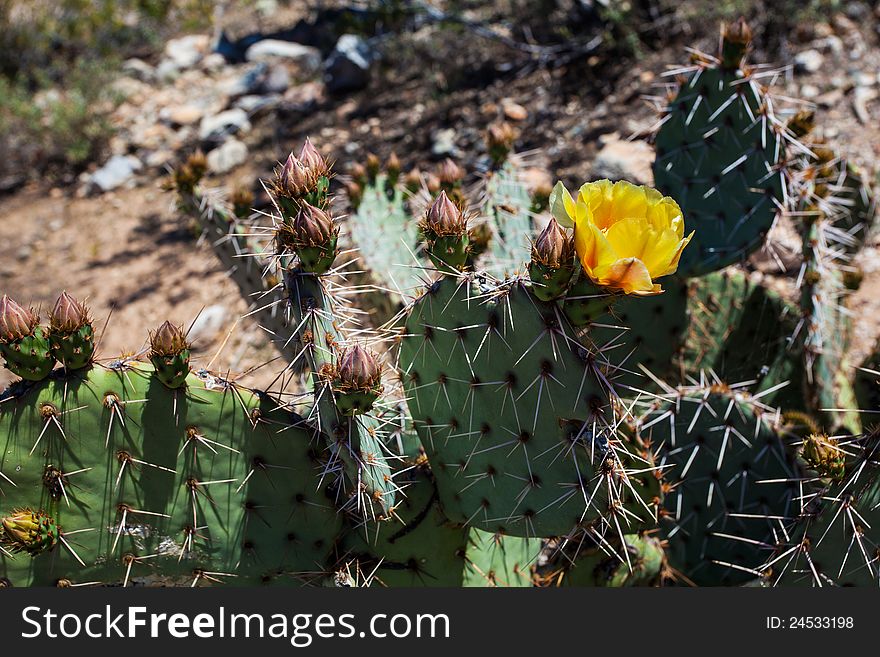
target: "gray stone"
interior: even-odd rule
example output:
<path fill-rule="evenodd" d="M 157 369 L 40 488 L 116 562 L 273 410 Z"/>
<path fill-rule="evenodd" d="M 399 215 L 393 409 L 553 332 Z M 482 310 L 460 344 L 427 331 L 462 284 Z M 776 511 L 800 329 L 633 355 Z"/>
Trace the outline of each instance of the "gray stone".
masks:
<path fill-rule="evenodd" d="M 123 72 L 128 75 L 143 82 L 152 82 L 156 77 L 156 69 L 151 65 L 138 58 L 132 58 L 125 61 L 122 66 Z"/>
<path fill-rule="evenodd" d="M 371 66 L 374 56 L 369 45 L 362 37 L 351 34 L 344 34 L 339 39 L 333 51 L 325 63 L 325 79 L 327 90 L 331 93 L 341 93 L 365 88 L 369 82 Z"/>
<path fill-rule="evenodd" d="M 280 94 L 258 95 L 254 94 L 240 97 L 235 102 L 234 107 L 244 110 L 249 116 L 253 116 L 262 113 L 279 105 L 281 98 Z"/>
<path fill-rule="evenodd" d="M 321 67 L 322 59 L 320 51 L 316 48 L 293 42 L 271 39 L 259 40 L 249 47 L 245 54 L 246 60 L 251 62 L 285 60 L 296 63 L 306 75 L 315 74 Z"/>
<path fill-rule="evenodd" d="M 214 139 L 222 139 L 229 135 L 239 132 L 247 132 L 251 128 L 247 112 L 239 108 L 233 108 L 212 116 L 207 116 L 202 119 L 199 128 L 199 136 L 201 140 Z"/>
<path fill-rule="evenodd" d="M 263 61 L 252 66 L 242 74 L 236 73 L 233 77 L 229 77 L 221 81 L 218 86 L 219 90 L 222 94 L 233 98 L 250 94 L 259 93 L 262 84 L 268 70 L 268 64 Z"/>
<path fill-rule="evenodd" d="M 451 128 L 437 130 L 432 137 L 432 155 L 439 156 L 453 155 L 457 154 L 458 150 L 455 144 L 457 136 L 455 129 Z"/>
<path fill-rule="evenodd" d="M 230 138 L 217 148 L 210 151 L 207 155 L 208 168 L 213 172 L 220 174 L 228 172 L 245 162 L 248 154 L 248 149 L 244 143 L 234 138 Z"/>
<path fill-rule="evenodd" d="M 131 180 L 142 167 L 142 162 L 132 155 L 117 155 L 112 157 L 99 169 L 92 174 L 89 180 L 89 187 L 93 190 L 104 192 L 115 189 Z"/>
<path fill-rule="evenodd" d="M 187 337 L 190 342 L 203 345 L 207 344 L 216 339 L 228 322 L 230 318 L 230 312 L 224 305 L 216 304 L 204 308 L 199 314 L 188 331 Z"/>
<path fill-rule="evenodd" d="M 207 35 L 189 35 L 178 38 L 169 40 L 165 45 L 164 54 L 165 59 L 170 62 L 178 69 L 185 69 L 190 68 L 197 64 L 207 52 L 209 48 L 210 40 Z"/>
<path fill-rule="evenodd" d="M 794 63 L 795 71 L 801 73 L 814 73 L 820 70 L 824 62 L 824 56 L 818 50 L 810 49 L 798 53 L 794 58 Z"/>
<path fill-rule="evenodd" d="M 286 67 L 281 64 L 270 67 L 260 86 L 261 92 L 265 94 L 280 94 L 285 92 L 290 85 L 290 75 Z"/>

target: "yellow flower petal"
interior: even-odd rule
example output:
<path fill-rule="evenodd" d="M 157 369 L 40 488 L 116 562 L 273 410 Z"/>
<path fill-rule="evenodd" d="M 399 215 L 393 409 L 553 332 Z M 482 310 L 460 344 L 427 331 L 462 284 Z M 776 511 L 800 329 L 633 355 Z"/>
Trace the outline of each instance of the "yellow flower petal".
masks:
<path fill-rule="evenodd" d="M 570 194 L 561 181 L 558 181 L 554 187 L 550 196 L 549 203 L 551 214 L 561 226 L 568 228 L 573 228 L 575 220 L 574 202 Z"/>
<path fill-rule="evenodd" d="M 656 294 L 662 291 L 659 285 L 654 284 L 648 270 L 642 262 L 635 258 L 625 258 L 616 261 L 607 266 L 597 268 L 594 272 L 596 283 L 603 286 L 620 290 L 627 294 L 639 294 L 643 295 Z"/>
<path fill-rule="evenodd" d="M 677 269 L 681 254 L 693 235 L 683 238 L 685 226 L 681 209 L 675 201 L 656 190 L 624 181 L 600 180 L 582 185 L 575 199 L 559 183 L 554 190 L 554 215 L 561 210 L 574 224 L 575 248 L 586 275 L 598 285 L 632 294 L 657 294 L 663 290 L 652 280 L 674 273 Z"/>
<path fill-rule="evenodd" d="M 676 230 L 680 239 L 683 235 L 684 228 L 682 212 L 677 203 L 672 199 L 668 197 L 662 197 L 654 203 L 649 201 L 646 211 L 646 218 L 655 229 L 660 230 L 667 228 L 672 228 Z"/>
<path fill-rule="evenodd" d="M 644 260 L 643 256 L 649 248 L 652 252 L 656 247 L 655 231 L 645 224 L 644 219 L 630 217 L 618 221 L 610 226 L 606 232 L 606 238 L 620 258 L 632 257 Z"/>

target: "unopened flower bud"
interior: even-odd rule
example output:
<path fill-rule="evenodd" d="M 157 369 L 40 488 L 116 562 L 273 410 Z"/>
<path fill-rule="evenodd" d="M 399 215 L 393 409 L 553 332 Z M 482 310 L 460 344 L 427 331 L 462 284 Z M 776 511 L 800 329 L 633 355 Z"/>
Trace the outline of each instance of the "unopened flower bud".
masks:
<path fill-rule="evenodd" d="M 376 177 L 379 172 L 381 167 L 381 163 L 379 158 L 376 154 L 372 153 L 368 153 L 366 160 L 366 169 L 371 179 Z"/>
<path fill-rule="evenodd" d="M 724 26 L 723 31 L 723 38 L 729 42 L 744 45 L 748 45 L 752 40 L 752 32 L 750 27 L 742 16 L 734 22 Z"/>
<path fill-rule="evenodd" d="M 5 294 L 0 301 L 0 342 L 12 342 L 31 335 L 39 322 L 39 318 L 32 309 L 25 309 Z"/>
<path fill-rule="evenodd" d="M 302 148 L 298 159 L 305 168 L 316 178 L 329 174 L 329 168 L 324 158 L 307 137 Z"/>
<path fill-rule="evenodd" d="M 91 322 L 87 308 L 64 290 L 57 300 L 50 315 L 50 327 L 52 331 L 63 333 L 73 333 Z"/>
<path fill-rule="evenodd" d="M 294 220 L 292 228 L 298 246 L 320 246 L 329 242 L 333 235 L 333 223 L 329 212 L 316 207 L 304 202 Z"/>
<path fill-rule="evenodd" d="M 54 519 L 42 512 L 36 512 L 28 508 L 17 509 L 11 514 L 0 519 L 3 529 L 2 543 L 13 552 L 26 552 L 32 555 L 36 555 L 44 551 L 52 549 L 60 537 L 60 529 Z"/>
<path fill-rule="evenodd" d="M 156 357 L 175 356 L 180 354 L 189 348 L 185 335 L 181 327 L 174 325 L 169 321 L 165 321 L 159 328 L 150 333 L 150 357 Z"/>
<path fill-rule="evenodd" d="M 794 114 L 787 122 L 787 126 L 790 132 L 799 140 L 811 132 L 815 126 L 815 114 L 813 110 L 803 109 Z"/>
<path fill-rule="evenodd" d="M 466 219 L 461 211 L 454 202 L 449 199 L 445 191 L 441 191 L 427 211 L 424 223 L 426 229 L 437 236 L 450 235 L 462 235 L 466 230 Z"/>
<path fill-rule="evenodd" d="M 548 224 L 538 237 L 533 245 L 532 258 L 538 262 L 549 267 L 558 267 L 563 264 L 565 260 L 570 259 L 573 253 L 573 242 L 566 234 L 555 219 L 551 218 Z"/>
<path fill-rule="evenodd" d="M 276 176 L 278 190 L 288 197 L 294 198 L 305 194 L 314 183 L 314 178 L 300 160 L 290 153 L 286 161 L 281 170 Z"/>
<path fill-rule="evenodd" d="M 464 170 L 460 167 L 450 158 L 446 158 L 437 166 L 437 176 L 442 185 L 450 186 L 458 183 L 463 179 L 465 174 Z"/>
<path fill-rule="evenodd" d="M 388 176 L 395 179 L 399 176 L 401 169 L 401 163 L 396 153 L 392 152 L 389 156 L 386 162 L 385 169 Z"/>
<path fill-rule="evenodd" d="M 336 377 L 340 388 L 348 388 L 356 390 L 368 390 L 373 388 L 381 381 L 381 367 L 375 355 L 359 345 L 355 345 L 344 352 L 341 357 L 337 370 Z"/>
<path fill-rule="evenodd" d="M 507 157 L 510 152 L 513 148 L 516 137 L 516 131 L 509 123 L 505 122 L 491 124 L 488 128 L 487 133 L 487 144 L 490 157 L 497 164 L 501 164 Z"/>
<path fill-rule="evenodd" d="M 420 189 L 422 185 L 422 172 L 417 168 L 413 168 L 404 176 L 404 185 L 407 190 L 413 193 Z"/>
<path fill-rule="evenodd" d="M 231 196 L 231 201 L 233 208 L 233 212 L 237 218 L 246 218 L 250 215 L 254 202 L 254 195 L 248 187 L 240 186 L 236 186 Z"/>
<path fill-rule="evenodd" d="M 733 23 L 723 27 L 722 32 L 721 59 L 723 67 L 729 69 L 738 68 L 742 63 L 752 39 L 752 33 L 750 28 L 742 17 Z"/>
<path fill-rule="evenodd" d="M 845 470 L 845 453 L 839 446 L 839 442 L 837 438 L 827 436 L 823 434 L 810 434 L 803 442 L 803 457 L 809 467 L 819 472 L 821 476 L 839 479 L 843 477 Z"/>
<path fill-rule="evenodd" d="M 366 167 L 362 164 L 358 162 L 351 165 L 350 174 L 353 180 L 363 185 L 368 182 L 368 177 Z"/>
<path fill-rule="evenodd" d="M 344 415 L 352 415 L 364 413 L 370 410 L 383 389 L 381 382 L 382 368 L 376 355 L 358 345 L 343 351 L 339 358 L 332 384 L 338 408 Z"/>

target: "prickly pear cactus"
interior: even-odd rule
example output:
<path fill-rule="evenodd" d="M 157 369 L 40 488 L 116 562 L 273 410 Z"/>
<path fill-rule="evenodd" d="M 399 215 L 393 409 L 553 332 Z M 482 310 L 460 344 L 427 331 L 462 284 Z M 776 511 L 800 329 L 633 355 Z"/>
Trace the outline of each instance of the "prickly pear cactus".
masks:
<path fill-rule="evenodd" d="M 416 302 L 409 315 L 400 348 L 400 364 L 414 423 L 434 471 L 441 501 L 451 520 L 488 531 L 527 537 L 562 534 L 583 522 L 614 516 L 625 503 L 633 503 L 632 523 L 648 522 L 652 512 L 634 492 L 641 484 L 629 477 L 621 459 L 609 407 L 609 391 L 602 376 L 603 356 L 574 341 L 557 307 L 539 302 L 517 280 L 497 288 L 481 288 L 475 279 L 465 276 L 443 278 Z"/>
<path fill-rule="evenodd" d="M 876 556 L 878 540 L 876 528 L 879 522 L 880 492 L 877 463 L 878 436 L 874 430 L 862 436 L 833 441 L 831 446 L 845 463 L 842 470 L 821 468 L 811 470 L 812 477 L 805 485 L 799 514 L 788 522 L 773 550 L 766 558 L 760 570 L 765 580 L 775 585 L 798 586 L 880 586 L 880 569 Z"/>
<path fill-rule="evenodd" d="M 3 575 L 14 585 L 136 582 L 195 583 L 204 580 L 234 584 L 255 582 L 278 573 L 310 570 L 325 559 L 340 528 L 342 519 L 324 489 L 314 489 L 314 471 L 320 454 L 308 433 L 295 427 L 275 403 L 265 403 L 255 394 L 208 375 L 190 374 L 176 390 L 166 386 L 151 366 L 121 360 L 110 367 L 97 366 L 68 377 L 52 377 L 36 384 L 16 386 L 4 393 L 0 422 L 0 433 L 5 437 L 2 471 L 4 530 Z M 57 537 L 36 542 L 23 539 L 15 527 L 27 521 L 16 518 L 26 508 L 57 526 Z"/>
<path fill-rule="evenodd" d="M 392 184 L 387 174 L 381 173 L 363 187 L 355 209 L 346 222 L 349 232 L 361 258 L 376 280 L 376 284 L 399 302 L 406 296 L 411 296 L 416 288 L 421 286 L 424 275 L 420 261 L 416 257 L 419 247 L 419 233 L 417 224 L 406 206 L 403 183 Z"/>
<path fill-rule="evenodd" d="M 523 179 L 522 168 L 519 157 L 512 156 L 496 171 L 487 174 L 481 207 L 481 212 L 488 220 L 487 224 L 491 230 L 491 248 L 483 265 L 488 272 L 500 278 L 522 273 L 529 258 L 530 245 L 534 234 L 534 222 L 532 214 L 532 198 Z"/>
<path fill-rule="evenodd" d="M 636 424 L 640 437 L 661 448 L 659 461 L 671 490 L 665 497 L 660 526 L 668 543 L 667 554 L 670 565 L 698 585 L 732 585 L 754 578 L 773 546 L 775 524 L 779 518 L 792 518 L 798 511 L 797 468 L 785 438 L 776 427 L 774 412 L 747 394 L 721 385 L 680 389 L 643 416 Z"/>
<path fill-rule="evenodd" d="M 598 539 L 595 535 L 583 534 L 568 538 L 555 560 L 559 565 L 549 579 L 549 584 L 570 587 L 610 587 L 651 586 L 660 584 L 667 575 L 666 559 L 663 542 L 654 535 L 643 533 L 625 535 L 622 539 Z"/>
<path fill-rule="evenodd" d="M 773 102 L 744 61 L 751 34 L 742 22 L 726 29 L 719 58 L 702 56 L 692 65 L 679 70 L 679 81 L 664 109 L 663 123 L 656 136 L 656 158 L 653 169 L 657 188 L 678 201 L 691 228 L 695 229 L 694 243 L 684 252 L 679 268 L 681 275 L 700 275 L 740 261 L 761 246 L 782 204 L 784 179 L 781 166 L 785 159 L 782 137 L 773 114 Z"/>

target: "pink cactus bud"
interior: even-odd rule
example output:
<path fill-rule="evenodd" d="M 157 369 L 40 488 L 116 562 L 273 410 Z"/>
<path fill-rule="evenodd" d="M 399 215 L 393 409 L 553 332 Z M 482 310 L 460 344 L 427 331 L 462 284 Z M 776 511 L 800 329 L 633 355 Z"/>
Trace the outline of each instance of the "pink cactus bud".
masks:
<path fill-rule="evenodd" d="M 307 203 L 303 202 L 302 206 L 293 223 L 293 231 L 298 241 L 302 244 L 313 246 L 321 246 L 327 244 L 332 237 L 334 228 L 331 215 L 327 212 Z"/>
<path fill-rule="evenodd" d="M 551 218 L 548 224 L 535 241 L 532 255 L 533 259 L 542 264 L 552 267 L 559 267 L 566 259 L 570 259 L 573 252 L 573 241 L 568 237 L 555 219 Z"/>
<path fill-rule="evenodd" d="M 309 170 L 315 178 L 327 175 L 329 168 L 324 158 L 307 137 L 299 155 L 299 160 L 306 169 Z"/>
<path fill-rule="evenodd" d="M 381 381 L 381 368 L 376 355 L 356 344 L 342 353 L 337 370 L 337 380 L 341 388 L 357 390 L 367 390 L 374 389 Z"/>
<path fill-rule="evenodd" d="M 150 340 L 151 356 L 176 356 L 189 348 L 185 335 L 181 327 L 175 325 L 166 320 L 158 329 L 150 333 Z"/>
<path fill-rule="evenodd" d="M 50 326 L 53 331 L 64 333 L 71 333 L 90 323 L 88 311 L 85 305 L 81 303 L 64 291 L 59 297 L 50 315 Z"/>
<path fill-rule="evenodd" d="M 37 314 L 31 309 L 25 309 L 5 294 L 0 301 L 0 341 L 11 342 L 32 334 L 39 321 Z"/>
<path fill-rule="evenodd" d="M 447 196 L 442 190 L 428 210 L 425 219 L 425 227 L 436 235 L 463 235 L 466 231 L 466 220 L 461 210 Z"/>

